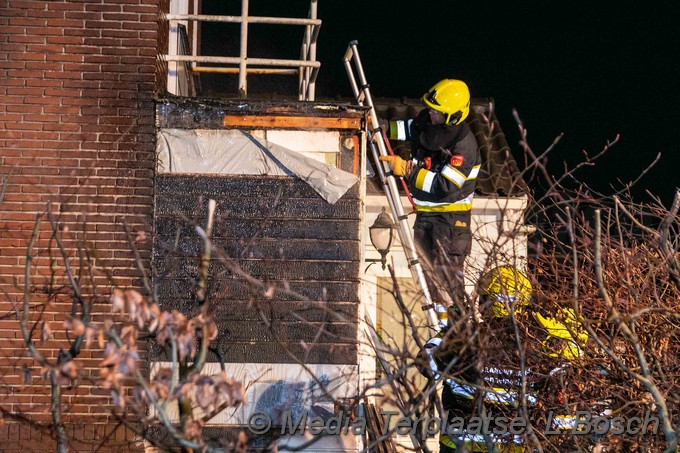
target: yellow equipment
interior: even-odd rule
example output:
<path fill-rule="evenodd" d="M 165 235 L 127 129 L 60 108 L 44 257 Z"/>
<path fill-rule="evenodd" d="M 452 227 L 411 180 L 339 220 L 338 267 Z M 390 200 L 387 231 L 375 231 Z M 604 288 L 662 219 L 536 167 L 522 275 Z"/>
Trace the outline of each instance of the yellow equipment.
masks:
<path fill-rule="evenodd" d="M 518 270 L 510 266 L 499 266 L 486 273 L 480 280 L 480 296 L 486 296 L 491 302 L 491 306 L 486 309 L 484 315 L 491 318 L 497 318 L 509 316 L 508 308 L 514 305 L 514 310 L 520 310 L 528 304 L 533 289 L 531 284 L 525 274 Z"/>
<path fill-rule="evenodd" d="M 447 115 L 446 122 L 448 124 L 455 120 L 454 124 L 459 124 L 469 115 L 470 99 L 470 93 L 466 84 L 462 81 L 454 79 L 444 79 L 433 86 L 428 92 L 424 94 L 422 99 L 427 106 L 433 109 L 441 112 Z"/>
<path fill-rule="evenodd" d="M 581 348 L 588 340 L 588 335 L 583 329 L 572 308 L 562 308 L 557 313 L 555 317 L 544 317 L 539 312 L 534 312 L 534 317 L 537 321 L 547 332 L 547 336 L 542 342 L 544 352 L 551 357 L 560 357 L 571 361 L 581 356 L 583 352 Z"/>

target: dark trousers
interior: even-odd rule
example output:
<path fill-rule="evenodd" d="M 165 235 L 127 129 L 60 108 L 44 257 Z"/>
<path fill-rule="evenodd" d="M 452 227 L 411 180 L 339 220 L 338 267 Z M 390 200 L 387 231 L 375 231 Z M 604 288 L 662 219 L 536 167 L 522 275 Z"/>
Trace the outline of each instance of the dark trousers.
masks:
<path fill-rule="evenodd" d="M 464 213 L 421 213 L 417 215 L 414 227 L 414 236 L 415 242 L 421 256 L 432 269 L 429 281 L 431 292 L 435 295 L 440 291 L 447 291 L 456 304 L 464 304 L 464 292 L 463 269 L 465 257 L 469 255 L 472 241 L 470 227 L 470 212 Z M 439 300 L 445 300 L 439 294 Z"/>
<path fill-rule="evenodd" d="M 448 300 L 438 293 L 442 291 L 447 291 L 454 303 L 461 309 L 465 301 L 463 271 L 464 262 L 471 249 L 470 212 L 464 213 L 418 214 L 414 226 L 414 239 L 422 260 L 426 262 L 424 267 L 432 269 L 428 276 L 428 284 L 433 297 L 440 302 Z M 457 450 L 440 443 L 439 453 L 453 453 Z"/>

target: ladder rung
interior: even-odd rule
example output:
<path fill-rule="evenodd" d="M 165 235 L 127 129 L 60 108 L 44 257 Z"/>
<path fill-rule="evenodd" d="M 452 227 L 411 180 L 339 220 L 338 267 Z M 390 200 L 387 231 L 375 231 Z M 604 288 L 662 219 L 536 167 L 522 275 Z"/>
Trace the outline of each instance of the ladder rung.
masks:
<path fill-rule="evenodd" d="M 389 167 L 378 161 L 380 155 L 386 155 L 387 139 L 379 128 L 369 130 L 370 137 L 369 142 L 381 181 L 392 210 L 392 214 L 397 217 L 396 226 L 399 230 L 408 264 L 414 279 L 424 300 L 424 306 L 431 307 L 431 298 L 422 266 L 418 259 L 413 236 L 407 221 L 408 216 L 404 212 L 400 200 L 400 196 L 395 182 L 394 173 Z M 357 101 L 361 105 L 370 107 L 370 116 L 377 116 L 370 92 L 369 85 L 366 80 L 356 46 L 356 42 L 352 40 L 345 55 L 345 67 L 347 71 L 351 86 Z M 427 311 L 428 324 L 435 330 L 439 330 L 439 323 L 436 312 L 430 307 Z M 357 80 L 352 69 L 352 63 L 353 59 L 361 84 L 361 88 L 357 88 Z M 375 118 L 370 121 L 372 125 Z"/>

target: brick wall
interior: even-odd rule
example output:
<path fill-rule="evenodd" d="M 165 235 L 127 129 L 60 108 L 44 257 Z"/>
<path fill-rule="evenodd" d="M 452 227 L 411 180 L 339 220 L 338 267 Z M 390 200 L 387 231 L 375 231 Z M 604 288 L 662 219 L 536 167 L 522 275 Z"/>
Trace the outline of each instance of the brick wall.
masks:
<path fill-rule="evenodd" d="M 36 423 L 50 424 L 48 387 L 22 342 L 11 304 L 22 297 L 26 249 L 37 213 L 50 202 L 73 263 L 77 263 L 74 248 L 86 228 L 88 249 L 96 250 L 100 298 L 95 300 L 95 320 L 110 309 L 103 302 L 108 291 L 103 270 L 107 268 L 120 285 L 139 285 L 123 227 L 125 221 L 133 232 L 150 231 L 152 210 L 154 154 L 154 94 L 157 84 L 158 4 L 152 0 L 49 1 L 1 0 L 0 5 L 0 213 L 0 407 L 8 423 L 16 413 Z M 46 221 L 36 245 L 30 299 L 34 320 L 40 316 L 55 333 L 55 341 L 43 344 L 41 350 L 52 361 L 66 341 L 61 332 L 71 306 L 71 292 L 57 285 L 64 283 L 59 265 L 56 269 L 55 286 L 50 286 L 50 255 L 57 256 L 48 248 L 50 232 Z M 88 349 L 78 357 L 83 368 L 78 387 L 64 390 L 66 421 L 80 446 L 74 450 L 84 451 L 110 433 L 113 422 L 104 430 L 92 423 L 107 421 L 106 392 L 92 384 L 91 374 L 101 354 Z M 42 442 L 51 443 L 50 428 L 26 430 L 24 424 L 7 423 L 0 427 L 0 451 L 32 451 Z M 150 243 L 141 236 L 138 245 L 146 265 L 150 252 Z M 28 369 L 32 375 L 30 385 L 22 383 Z M 112 438 L 126 439 L 127 435 L 114 432 Z M 59 297 L 47 297 L 47 292 L 59 293 Z M 94 300 L 90 292 L 85 292 L 86 300 Z M 90 427 L 82 429 L 85 416 Z"/>

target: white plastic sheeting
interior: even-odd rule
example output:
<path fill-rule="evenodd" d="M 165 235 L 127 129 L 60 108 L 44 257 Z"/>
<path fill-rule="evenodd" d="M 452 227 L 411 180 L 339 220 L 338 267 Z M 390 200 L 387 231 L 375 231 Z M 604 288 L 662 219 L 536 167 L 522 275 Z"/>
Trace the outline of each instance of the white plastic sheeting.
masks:
<path fill-rule="evenodd" d="M 329 203 L 334 204 L 358 181 L 358 177 L 352 174 L 307 157 L 297 152 L 254 136 L 247 132 L 239 130 L 203 130 L 163 129 L 157 133 L 158 173 L 181 173 L 204 174 L 296 176 L 306 182 Z"/>

